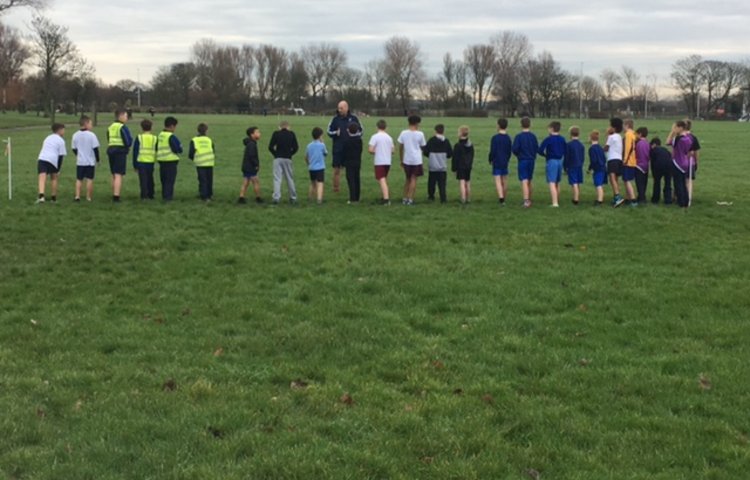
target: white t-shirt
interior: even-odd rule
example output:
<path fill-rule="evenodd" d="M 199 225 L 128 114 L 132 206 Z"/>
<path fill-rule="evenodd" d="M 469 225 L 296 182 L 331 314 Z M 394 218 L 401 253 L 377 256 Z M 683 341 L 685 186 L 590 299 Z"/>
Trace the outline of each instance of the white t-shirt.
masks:
<path fill-rule="evenodd" d="M 393 139 L 386 132 L 380 131 L 372 136 L 369 142 L 369 146 L 374 148 L 374 166 L 390 166 L 392 163 L 392 156 L 394 148 Z"/>
<path fill-rule="evenodd" d="M 426 140 L 423 132 L 419 131 L 406 130 L 401 133 L 398 139 L 399 144 L 404 145 L 404 156 L 403 163 L 406 165 L 423 165 L 423 153 L 421 147 L 426 146 Z"/>
<path fill-rule="evenodd" d="M 77 150 L 77 166 L 96 166 L 96 157 L 94 151 L 95 148 L 99 148 L 100 146 L 97 136 L 93 132 L 86 130 L 80 130 L 73 135 L 71 146 L 72 150 Z"/>
<path fill-rule="evenodd" d="M 60 156 L 66 156 L 66 147 L 64 139 L 59 135 L 53 133 L 45 139 L 39 156 L 39 160 L 50 163 L 56 167 L 54 168 L 59 168 L 58 162 Z"/>
<path fill-rule="evenodd" d="M 623 142 L 622 138 L 619 134 L 615 133 L 608 137 L 607 144 L 609 147 L 607 154 L 607 160 L 623 160 Z"/>

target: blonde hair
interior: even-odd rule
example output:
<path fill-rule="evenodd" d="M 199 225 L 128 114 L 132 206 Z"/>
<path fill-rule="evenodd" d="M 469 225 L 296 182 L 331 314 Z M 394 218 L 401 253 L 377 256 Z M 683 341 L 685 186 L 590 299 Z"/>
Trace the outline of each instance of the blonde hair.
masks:
<path fill-rule="evenodd" d="M 600 138 L 600 133 L 598 130 L 594 130 L 590 133 L 589 137 L 590 141 L 594 142 L 598 142 Z"/>
<path fill-rule="evenodd" d="M 458 128 L 458 136 L 461 138 L 468 138 L 469 136 L 470 130 L 468 126 L 467 125 L 463 125 Z"/>

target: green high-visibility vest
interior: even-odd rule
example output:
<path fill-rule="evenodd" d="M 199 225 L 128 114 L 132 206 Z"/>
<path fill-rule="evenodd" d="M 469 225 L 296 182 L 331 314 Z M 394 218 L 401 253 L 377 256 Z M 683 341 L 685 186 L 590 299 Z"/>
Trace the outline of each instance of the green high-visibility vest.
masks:
<path fill-rule="evenodd" d="M 163 131 L 158 135 L 157 152 L 157 162 L 175 162 L 179 161 L 179 156 L 171 151 L 170 140 L 174 133 L 167 131 Z"/>
<path fill-rule="evenodd" d="M 156 159 L 156 151 L 157 137 L 150 133 L 145 133 L 138 136 L 139 144 L 138 163 L 155 163 Z"/>
<path fill-rule="evenodd" d="M 108 129 L 108 141 L 109 147 L 125 147 L 121 132 L 125 124 L 118 122 L 114 122 Z"/>
<path fill-rule="evenodd" d="M 191 139 L 195 148 L 194 163 L 196 167 L 213 167 L 215 164 L 215 154 L 212 140 L 206 136 L 198 136 Z"/>

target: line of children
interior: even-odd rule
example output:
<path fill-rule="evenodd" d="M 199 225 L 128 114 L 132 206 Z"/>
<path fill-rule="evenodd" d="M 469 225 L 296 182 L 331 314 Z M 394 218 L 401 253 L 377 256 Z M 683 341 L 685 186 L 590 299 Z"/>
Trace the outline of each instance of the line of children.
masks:
<path fill-rule="evenodd" d="M 92 127 L 92 120 L 86 116 L 82 116 L 79 122 L 80 130 L 73 135 L 71 144 L 72 150 L 76 156 L 76 181 L 74 202 L 80 202 L 82 186 L 84 179 L 86 182 L 86 197 L 87 201 L 91 202 L 93 198 L 93 190 L 95 174 L 95 168 L 100 163 L 99 141 L 96 135 L 91 131 Z"/>

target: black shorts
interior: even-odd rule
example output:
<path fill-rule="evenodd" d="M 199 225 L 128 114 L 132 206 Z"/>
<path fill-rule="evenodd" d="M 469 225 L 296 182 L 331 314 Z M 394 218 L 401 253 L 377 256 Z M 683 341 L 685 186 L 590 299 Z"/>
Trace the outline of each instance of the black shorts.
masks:
<path fill-rule="evenodd" d="M 76 176 L 77 180 L 83 180 L 85 179 L 94 180 L 95 176 L 95 166 L 77 166 L 77 171 Z"/>
<path fill-rule="evenodd" d="M 309 174 L 311 182 L 315 182 L 322 183 L 325 181 L 325 170 L 312 170 L 314 171 L 309 171 Z"/>
<path fill-rule="evenodd" d="M 127 154 L 111 154 L 109 157 L 110 170 L 112 175 L 125 175 L 127 170 Z"/>
<path fill-rule="evenodd" d="M 615 174 L 616 176 L 621 177 L 623 173 L 623 160 L 608 160 L 607 163 L 607 173 L 611 175 L 611 174 Z"/>
<path fill-rule="evenodd" d="M 60 161 L 57 167 L 47 161 L 39 160 L 38 163 L 38 174 L 45 174 L 52 175 L 57 174 L 60 172 L 62 165 L 62 161 Z"/>
<path fill-rule="evenodd" d="M 344 166 L 344 156 L 343 152 L 334 152 L 332 156 L 332 164 L 333 168 L 343 168 Z"/>
<path fill-rule="evenodd" d="M 403 167 L 405 174 L 406 178 L 408 179 L 413 178 L 420 177 L 424 175 L 423 165 L 410 165 L 404 164 Z"/>
<path fill-rule="evenodd" d="M 470 169 L 466 170 L 459 169 L 456 173 L 456 178 L 459 180 L 470 181 L 471 179 L 471 171 Z"/>

